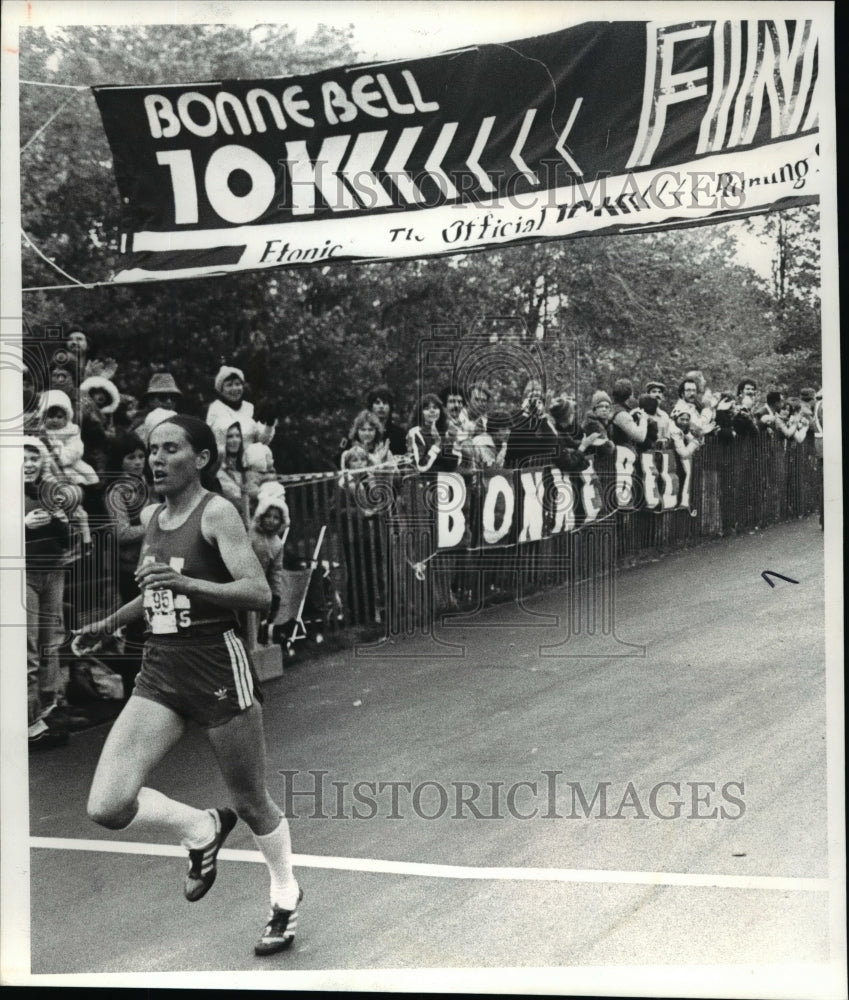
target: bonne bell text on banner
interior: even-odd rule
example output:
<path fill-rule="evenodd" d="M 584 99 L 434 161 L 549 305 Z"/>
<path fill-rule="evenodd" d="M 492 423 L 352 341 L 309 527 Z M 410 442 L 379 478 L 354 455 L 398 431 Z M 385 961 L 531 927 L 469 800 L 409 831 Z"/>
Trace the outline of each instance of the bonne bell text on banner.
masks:
<path fill-rule="evenodd" d="M 93 88 L 109 142 L 124 210 L 126 265 L 115 277 L 119 281 L 157 280 L 252 269 L 439 255 L 513 243 L 698 223 L 816 200 L 818 193 L 817 41 L 811 21 L 701 21 L 589 23 L 510 44 L 489 44 L 418 60 L 346 67 L 305 76 L 153 86 L 104 86 Z"/>

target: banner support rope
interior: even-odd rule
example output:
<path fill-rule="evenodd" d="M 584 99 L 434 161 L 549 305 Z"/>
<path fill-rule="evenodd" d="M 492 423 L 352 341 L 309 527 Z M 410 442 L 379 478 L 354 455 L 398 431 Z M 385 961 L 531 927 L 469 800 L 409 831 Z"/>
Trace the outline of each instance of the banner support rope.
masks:
<path fill-rule="evenodd" d="M 35 251 L 37 255 L 55 270 L 64 277 L 68 279 L 75 284 L 69 286 L 42 286 L 45 287 L 90 287 L 79 281 L 62 269 L 45 255 L 33 242 L 22 228 L 21 234 L 28 245 Z M 44 290 L 41 288 L 33 288 L 29 289 L 22 289 L 22 291 L 35 290 Z"/>
<path fill-rule="evenodd" d="M 29 147 L 47 128 L 58 115 L 76 98 L 77 94 L 76 90 L 70 94 L 54 112 L 50 116 L 43 124 L 29 139 L 26 143 L 20 150 L 21 156 Z"/>
<path fill-rule="evenodd" d="M 91 88 L 86 85 L 74 85 L 39 81 L 21 80 L 17 81 L 21 84 L 61 89 L 69 89 L 77 91 L 89 90 Z"/>

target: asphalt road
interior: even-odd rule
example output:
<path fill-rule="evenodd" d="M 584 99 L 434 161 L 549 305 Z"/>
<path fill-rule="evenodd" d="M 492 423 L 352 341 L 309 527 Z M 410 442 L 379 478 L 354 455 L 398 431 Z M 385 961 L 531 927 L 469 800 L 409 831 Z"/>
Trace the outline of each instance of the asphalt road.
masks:
<path fill-rule="evenodd" d="M 31 836 L 31 887 L 33 973 L 561 967 L 826 962 L 829 956 L 827 874 L 823 545 L 815 518 L 716 543 L 617 575 L 614 636 L 575 637 L 560 656 L 540 656 L 539 647 L 563 640 L 566 593 L 552 592 L 529 602 L 530 611 L 556 619 L 533 618 L 514 605 L 488 610 L 440 629 L 439 637 L 467 645 L 463 657 L 436 657 L 430 636 L 382 646 L 380 658 L 355 657 L 350 651 L 299 664 L 266 686 L 265 714 L 272 793 L 282 805 L 288 790 L 323 787 L 323 799 L 294 797 L 291 827 L 299 878 L 306 893 L 293 950 L 266 960 L 253 957 L 252 946 L 264 921 L 267 875 L 244 823 L 230 837 L 214 890 L 198 905 L 182 900 L 183 858 L 157 855 L 75 850 L 80 840 L 119 844 L 136 838 L 99 829 L 85 818 L 85 795 L 107 729 L 76 733 L 68 747 L 30 758 Z M 203 737 L 193 732 L 160 767 L 150 784 L 200 807 L 226 802 L 226 793 Z M 768 568 L 799 581 L 770 588 L 760 575 Z"/>

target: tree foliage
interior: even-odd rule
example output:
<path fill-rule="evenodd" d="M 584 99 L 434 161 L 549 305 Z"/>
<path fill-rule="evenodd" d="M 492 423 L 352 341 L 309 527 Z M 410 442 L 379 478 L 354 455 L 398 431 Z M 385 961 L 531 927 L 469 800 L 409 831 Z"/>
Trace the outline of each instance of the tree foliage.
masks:
<path fill-rule="evenodd" d="M 445 373 L 430 366 L 419 347 L 434 336 L 520 347 L 539 357 L 549 389 L 574 391 L 583 406 L 593 391 L 624 375 L 639 385 L 658 376 L 672 388 L 688 368 L 702 368 L 714 388 L 734 387 L 742 372 L 790 390 L 820 381 L 818 209 L 808 207 L 772 214 L 750 224 L 732 223 L 663 233 L 599 237 L 491 250 L 448 258 L 248 273 L 219 278 L 24 294 L 25 313 L 33 328 L 79 322 L 96 340 L 97 353 L 119 359 L 118 382 L 123 391 L 142 393 L 153 365 L 166 365 L 187 395 L 187 408 L 201 414 L 213 396 L 212 378 L 222 358 L 244 368 L 260 414 L 282 422 L 274 446 L 280 470 L 328 468 L 368 388 L 384 381 L 396 391 L 403 421 L 420 390 L 440 389 Z M 201 25 L 130 28 L 71 27 L 55 32 L 27 28 L 21 34 L 21 79 L 65 84 L 146 83 L 297 74 L 357 61 L 349 33 L 324 28 L 302 43 L 283 25 L 261 25 L 251 29 Z M 111 156 L 92 94 L 21 84 L 22 229 L 42 253 L 79 281 L 98 282 L 119 266 L 120 201 L 112 172 Z M 24 288 L 65 281 L 24 242 Z M 740 257 L 739 246 L 758 242 L 778 260 L 767 278 Z M 522 371 L 503 372 L 505 392 L 521 392 Z"/>

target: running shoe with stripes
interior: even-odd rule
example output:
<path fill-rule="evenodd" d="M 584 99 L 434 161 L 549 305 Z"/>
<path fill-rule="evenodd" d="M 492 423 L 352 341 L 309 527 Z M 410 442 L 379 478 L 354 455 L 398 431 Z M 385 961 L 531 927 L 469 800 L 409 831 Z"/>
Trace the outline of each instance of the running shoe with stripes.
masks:
<path fill-rule="evenodd" d="M 297 926 L 298 905 L 303 897 L 303 890 L 299 888 L 298 900 L 293 910 L 287 910 L 274 904 L 269 915 L 268 921 L 255 947 L 255 954 L 259 956 L 265 956 L 273 954 L 288 948 L 293 942 Z"/>
<path fill-rule="evenodd" d="M 199 900 L 209 891 L 215 881 L 217 872 L 217 855 L 225 840 L 236 824 L 238 818 L 234 810 L 226 808 L 208 810 L 215 824 L 215 834 L 211 842 L 202 848 L 189 850 L 190 866 L 184 882 L 184 894 L 186 899 L 192 902 Z"/>

